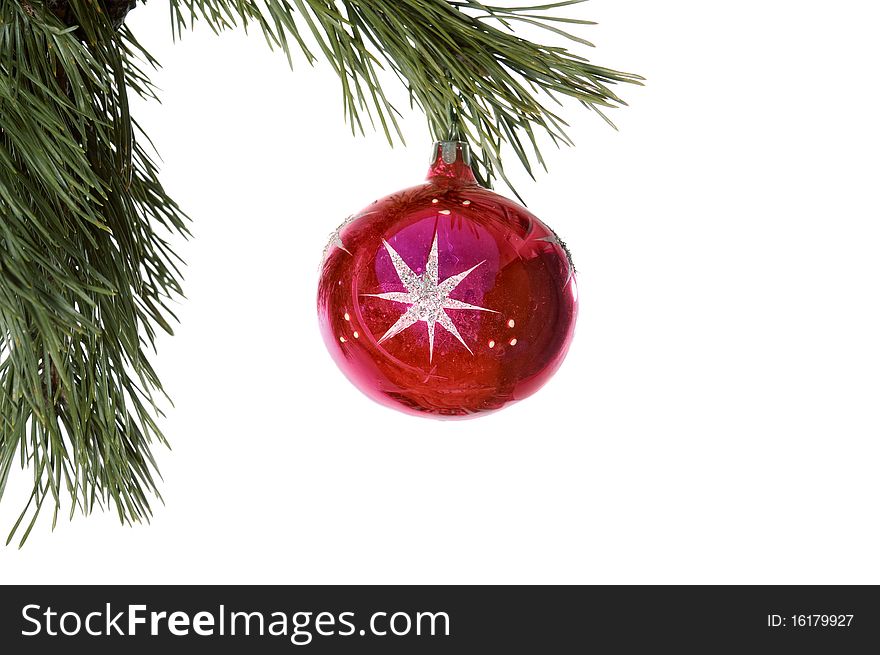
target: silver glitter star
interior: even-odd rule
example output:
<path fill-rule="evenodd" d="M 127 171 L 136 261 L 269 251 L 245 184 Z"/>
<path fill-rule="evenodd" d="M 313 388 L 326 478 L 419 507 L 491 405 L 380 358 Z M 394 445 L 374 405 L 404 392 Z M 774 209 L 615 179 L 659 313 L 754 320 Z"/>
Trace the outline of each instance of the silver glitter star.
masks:
<path fill-rule="evenodd" d="M 561 240 L 556 232 L 550 228 L 551 232 L 551 235 L 537 238 L 534 240 L 547 242 L 560 247 L 566 255 L 569 266 L 569 279 L 576 270 L 573 261 L 572 255 L 566 243 Z"/>
<path fill-rule="evenodd" d="M 407 292 L 395 292 L 363 295 L 411 305 L 379 340 L 380 344 L 393 337 L 417 322 L 422 321 L 427 323 L 429 342 L 429 361 L 433 361 L 433 351 L 435 327 L 438 323 L 457 339 L 472 355 L 473 353 L 444 309 L 461 309 L 483 311 L 498 313 L 493 310 L 469 304 L 449 297 L 459 284 L 473 271 L 485 262 L 485 260 L 466 270 L 448 278 L 440 284 L 439 279 L 437 234 L 435 233 L 429 256 L 425 268 L 425 272 L 420 276 L 413 272 L 389 243 L 383 240 L 384 245 L 390 257 L 401 283 L 405 286 Z"/>
<path fill-rule="evenodd" d="M 358 219 L 376 212 L 372 211 L 355 215 L 351 215 L 344 220 L 343 223 L 338 226 L 335 231 L 331 233 L 329 240 L 324 250 L 324 258 L 325 260 L 332 247 L 335 247 L 345 252 L 351 256 L 352 254 L 346 247 L 341 237 L 341 233 L 349 224 Z"/>
<path fill-rule="evenodd" d="M 341 236 L 342 230 L 350 223 L 354 220 L 354 216 L 352 215 L 344 220 L 331 234 L 324 250 L 324 258 L 326 258 L 332 247 L 336 247 L 350 255 L 352 254 L 345 246 Z"/>
<path fill-rule="evenodd" d="M 329 246 L 334 246 L 345 252 L 351 256 L 351 252 L 345 247 L 340 235 L 340 230 L 336 230 L 331 236 L 328 248 L 329 250 Z"/>

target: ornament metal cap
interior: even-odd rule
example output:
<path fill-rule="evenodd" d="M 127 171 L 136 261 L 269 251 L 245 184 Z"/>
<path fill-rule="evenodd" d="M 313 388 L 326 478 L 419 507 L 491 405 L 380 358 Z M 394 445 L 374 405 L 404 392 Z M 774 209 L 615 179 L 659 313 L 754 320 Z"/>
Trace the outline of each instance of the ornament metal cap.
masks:
<path fill-rule="evenodd" d="M 445 178 L 451 181 L 466 184 L 476 184 L 476 179 L 470 165 L 470 149 L 468 143 L 455 140 L 434 142 L 427 179 Z"/>
<path fill-rule="evenodd" d="M 439 156 L 447 164 L 454 164 L 460 157 L 465 164 L 470 165 L 470 150 L 468 142 L 453 140 L 447 141 L 438 141 L 434 143 L 430 164 L 434 164 Z"/>

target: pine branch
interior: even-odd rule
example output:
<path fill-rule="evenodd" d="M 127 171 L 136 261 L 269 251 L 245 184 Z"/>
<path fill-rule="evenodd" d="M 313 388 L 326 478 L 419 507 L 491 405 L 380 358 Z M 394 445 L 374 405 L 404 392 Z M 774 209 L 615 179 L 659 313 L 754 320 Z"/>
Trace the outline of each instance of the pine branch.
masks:
<path fill-rule="evenodd" d="M 135 59 L 139 47 L 127 30 L 117 31 L 109 12 L 96 12 L 89 0 L 69 0 L 70 26 L 48 5 L 0 0 L 0 441 L 0 497 L 15 460 L 33 471 L 32 497 L 8 538 L 21 528 L 23 544 L 45 503 L 54 506 L 55 520 L 66 496 L 72 513 L 106 505 L 113 507 L 123 523 L 150 517 L 149 495 L 158 494 L 150 442 L 165 442 L 156 423 L 153 399 L 162 387 L 146 356 L 159 328 L 170 332 L 168 300 L 180 294 L 177 264 L 165 238 L 169 232 L 186 233 L 185 219 L 175 203 L 162 191 L 154 164 L 139 143 L 140 136 L 128 112 L 127 87 L 149 96 L 153 93 Z"/>
<path fill-rule="evenodd" d="M 379 123 L 390 143 L 402 138 L 397 120 L 399 114 L 382 90 L 389 71 L 407 87 L 412 102 L 424 112 L 433 138 L 468 140 L 475 155 L 477 175 L 487 185 L 498 175 L 506 179 L 500 153 L 504 144 L 510 145 L 531 176 L 534 162 L 544 166 L 537 135 L 542 132 L 558 143 L 571 144 L 558 109 L 562 98 L 571 98 L 605 118 L 604 110 L 625 104 L 610 88 L 617 83 L 641 83 L 642 77 L 598 66 L 562 47 L 541 45 L 516 36 L 513 29 L 517 23 L 536 26 L 579 45 L 593 45 L 558 25 L 585 26 L 589 21 L 550 14 L 552 10 L 581 3 L 586 0 L 567 0 L 515 7 L 489 6 L 475 0 L 264 0 L 170 0 L 176 36 L 200 19 L 217 32 L 239 25 L 257 25 L 272 47 L 280 47 L 291 59 L 291 42 L 313 63 L 321 57 L 330 62 L 342 83 L 344 113 L 355 131 L 364 132 L 366 122 Z M 318 47 L 317 55 L 302 36 L 307 32 Z"/>

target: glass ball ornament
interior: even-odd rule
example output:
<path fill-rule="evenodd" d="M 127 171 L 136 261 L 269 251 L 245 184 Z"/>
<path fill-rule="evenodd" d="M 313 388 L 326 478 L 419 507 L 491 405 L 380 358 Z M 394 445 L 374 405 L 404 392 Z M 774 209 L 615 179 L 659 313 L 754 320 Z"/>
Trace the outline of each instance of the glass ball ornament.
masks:
<path fill-rule="evenodd" d="M 554 231 L 522 206 L 479 185 L 470 166 L 467 145 L 460 142 L 437 142 L 425 183 L 385 196 L 346 220 L 332 235 L 323 260 L 317 299 L 319 322 L 325 343 L 337 365 L 356 387 L 381 404 L 412 414 L 442 418 L 472 417 L 497 410 L 533 394 L 558 370 L 570 346 L 577 316 L 577 294 L 575 276 L 569 253 Z"/>

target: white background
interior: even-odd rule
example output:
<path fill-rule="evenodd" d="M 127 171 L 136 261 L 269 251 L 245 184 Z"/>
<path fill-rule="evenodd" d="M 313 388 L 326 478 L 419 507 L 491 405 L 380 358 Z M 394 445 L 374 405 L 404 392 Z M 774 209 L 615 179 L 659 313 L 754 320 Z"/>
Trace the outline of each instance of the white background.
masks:
<path fill-rule="evenodd" d="M 24 550 L 0 549 L 2 582 L 155 583 L 879 583 L 880 535 L 877 517 L 880 418 L 880 229 L 878 206 L 877 10 L 870 3 L 793 1 L 721 3 L 596 0 L 572 12 L 601 24 L 585 29 L 594 62 L 645 75 L 647 87 L 619 89 L 631 106 L 613 113 L 619 133 L 577 107 L 567 112 L 578 148 L 546 152 L 551 171 L 532 183 L 509 161 L 530 208 L 567 239 L 579 269 L 581 312 L 575 343 L 563 368 L 539 394 L 500 413 L 469 422 L 447 423 L 404 416 L 373 404 L 347 383 L 326 354 L 317 330 L 313 294 L 326 235 L 348 214 L 387 193 L 422 180 L 430 145 L 421 116 L 406 113 L 407 147 L 389 149 L 381 137 L 353 138 L 344 124 L 338 84 L 326 63 L 311 70 L 300 56 L 292 73 L 280 53 L 269 53 L 259 34 L 214 36 L 204 27 L 172 44 L 166 3 L 154 0 L 132 12 L 128 23 L 166 67 L 155 76 L 165 104 L 134 107 L 164 157 L 163 182 L 194 218 L 195 239 L 179 247 L 189 265 L 177 336 L 163 340 L 156 364 L 177 404 L 163 424 L 175 450 L 159 451 L 165 501 L 149 526 L 120 527 L 111 513 L 38 526 Z M 10 526 L 27 494 L 28 473 L 18 473 L 0 509 L 0 526 Z"/>

